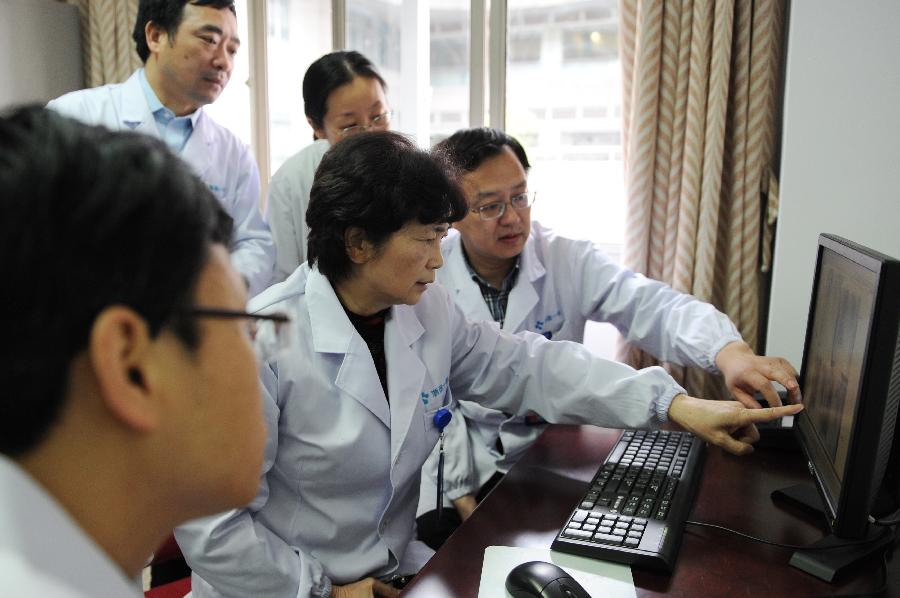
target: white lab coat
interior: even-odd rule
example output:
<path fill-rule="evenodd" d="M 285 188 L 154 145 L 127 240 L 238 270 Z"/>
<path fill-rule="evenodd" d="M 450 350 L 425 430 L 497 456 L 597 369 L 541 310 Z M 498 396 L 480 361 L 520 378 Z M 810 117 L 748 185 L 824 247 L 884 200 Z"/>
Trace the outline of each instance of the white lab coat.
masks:
<path fill-rule="evenodd" d="M 331 584 L 346 584 L 366 577 L 415 572 L 428 556 L 413 539 L 422 466 L 439 438 L 431 419 L 438 408 L 452 407 L 459 398 L 518 413 L 535 410 L 548 420 L 625 427 L 655 427 L 666 421 L 669 403 L 682 390 L 661 367 L 636 371 L 625 365 L 596 358 L 576 343 L 551 343 L 539 335 L 507 335 L 487 322 L 469 322 L 442 286 L 429 286 L 416 306 L 394 305 L 384 328 L 389 402 L 385 398 L 369 349 L 348 319 L 328 279 L 305 264 L 282 283 L 275 285 L 251 302 L 251 310 L 284 312 L 292 316 L 291 331 L 300 344 L 298 351 L 271 364 L 262 375 L 269 433 L 261 490 L 249 508 L 185 524 L 175 534 L 193 572 L 194 596 L 294 597 L 327 595 Z"/>
<path fill-rule="evenodd" d="M 24 597 L 37 596 L 59 598 L 129 597 L 137 598 L 141 596 L 139 581 L 127 578 L 122 571 L 96 543 L 92 540 L 51 495 L 14 462 L 0 454 L 0 597 Z"/>
<path fill-rule="evenodd" d="M 288 159 L 273 176 L 269 185 L 267 205 L 269 221 L 277 251 L 274 282 L 281 282 L 306 260 L 308 227 L 305 218 L 310 198 L 310 193 L 316 170 L 324 155 L 330 146 L 328 140 L 317 140 Z"/>
<path fill-rule="evenodd" d="M 533 331 L 552 339 L 582 342 L 586 321 L 610 322 L 626 338 L 662 360 L 699 367 L 716 373 L 715 356 L 725 345 L 742 338 L 730 319 L 709 304 L 673 290 L 665 284 L 632 272 L 613 262 L 593 242 L 562 237 L 532 220 L 531 233 L 520 256 L 518 278 L 509 296 L 503 330 L 513 333 Z M 445 433 L 445 498 L 452 499 L 476 492 L 497 470 L 506 473 L 544 429 L 544 425 L 528 425 L 522 416 L 509 416 L 476 403 L 460 400 L 459 409 L 466 418 L 458 418 Z M 460 235 L 453 230 L 442 244 L 444 267 L 437 271 L 437 281 L 446 288 L 469 319 L 494 322 L 478 286 L 466 267 Z M 437 454 L 436 450 L 426 465 L 418 515 L 435 508 Z M 504 448 L 502 456 L 495 448 L 498 435 Z M 466 466 L 474 466 L 474 471 L 464 472 Z"/>
<path fill-rule="evenodd" d="M 251 297 L 270 285 L 275 259 L 275 247 L 265 218 L 259 208 L 260 186 L 258 168 L 247 147 L 231 132 L 217 123 L 201 108 L 194 129 L 180 155 L 218 198 L 226 211 L 234 219 L 234 231 L 232 261 L 235 267 L 247 280 Z M 159 138 L 158 127 L 150 110 L 137 71 L 126 82 L 68 93 L 48 103 L 49 108 L 92 125 L 102 125 L 114 130 L 132 130 Z"/>

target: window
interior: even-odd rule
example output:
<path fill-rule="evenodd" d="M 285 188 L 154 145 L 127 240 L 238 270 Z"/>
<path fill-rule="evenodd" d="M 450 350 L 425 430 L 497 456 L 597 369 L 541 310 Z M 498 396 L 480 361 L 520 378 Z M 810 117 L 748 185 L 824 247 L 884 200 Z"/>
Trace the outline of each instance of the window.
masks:
<path fill-rule="evenodd" d="M 561 144 L 566 145 L 591 146 L 613 146 L 617 148 L 621 146 L 620 135 L 620 131 L 564 131 L 561 135 Z"/>
<path fill-rule="evenodd" d="M 313 131 L 305 116 L 302 94 L 302 80 L 308 65 L 321 56 L 331 51 L 332 43 L 331 4 L 329 0 L 267 0 L 267 67 L 269 127 L 269 144 L 272 174 L 276 171 L 286 160 L 313 141 Z"/>
<path fill-rule="evenodd" d="M 239 0 L 235 2 L 237 17 L 238 35 L 241 40 L 241 47 L 236 56 L 230 80 L 216 101 L 204 108 L 216 121 L 226 126 L 248 145 L 252 145 L 250 97 L 249 81 L 250 75 L 249 46 L 250 46 L 247 7 L 247 0 Z"/>
<path fill-rule="evenodd" d="M 541 43 L 542 41 L 540 33 L 517 33 L 509 38 L 508 58 L 510 62 L 517 63 L 536 63 L 540 61 L 541 55 Z"/>
<path fill-rule="evenodd" d="M 506 129 L 524 145 L 532 165 L 528 185 L 539 194 L 531 214 L 533 218 L 567 236 L 595 240 L 615 261 L 621 259 L 625 220 L 624 179 L 620 135 L 621 73 L 617 47 L 618 10 L 616 0 L 565 1 L 551 0 L 508 0 L 508 50 L 506 81 Z M 584 343 L 594 351 L 607 357 L 614 357 L 617 334 L 612 325 L 589 323 Z M 521 60 L 520 39 L 531 38 L 531 46 L 540 48 L 538 64 Z M 617 118 L 609 117 L 618 106 Z"/>
<path fill-rule="evenodd" d="M 401 0 L 347 0 L 347 48 L 360 52 L 375 63 L 383 75 L 396 82 L 401 73 Z"/>
<path fill-rule="evenodd" d="M 617 49 L 618 39 L 614 31 L 589 28 L 587 29 L 569 30 L 563 32 L 563 60 L 570 61 L 591 59 L 610 60 L 616 60 L 618 53 Z"/>
<path fill-rule="evenodd" d="M 470 64 L 474 44 L 486 43 L 485 53 L 496 57 L 488 43 L 495 31 L 498 12 L 486 12 L 487 28 L 476 37 L 471 33 L 471 0 L 344 0 L 344 47 L 362 52 L 375 63 L 388 84 L 388 99 L 394 112 L 392 128 L 414 136 L 423 147 L 438 142 L 458 129 L 470 126 L 472 116 L 487 125 L 487 102 L 473 110 L 469 103 L 484 89 L 489 100 L 498 98 L 499 80 L 505 78 L 505 129 L 522 142 L 531 160 L 530 187 L 540 193 L 532 217 L 570 237 L 591 239 L 603 246 L 613 259 L 619 259 L 624 235 L 624 179 L 621 140 L 621 69 L 618 57 L 618 0 L 506 0 L 506 63 L 485 62 L 486 73 L 491 63 L 502 71 L 500 78 L 484 82 L 471 79 Z M 236 0 L 242 38 L 247 37 L 247 8 L 266 8 L 268 103 L 269 147 L 273 172 L 289 157 L 312 142 L 312 129 L 307 124 L 302 101 L 302 78 L 308 65 L 341 41 L 332 39 L 332 5 L 339 0 L 268 0 L 260 3 Z M 246 41 L 227 92 L 211 108 L 222 121 L 250 143 L 249 45 Z M 585 343 L 604 355 L 613 356 L 615 332 L 589 324 Z"/>
<path fill-rule="evenodd" d="M 282 41 L 288 41 L 290 37 L 291 23 L 291 18 L 290 13 L 291 7 L 290 0 L 275 0 L 269 2 L 267 13 L 267 35 L 270 43 L 276 38 Z"/>
<path fill-rule="evenodd" d="M 606 117 L 608 112 L 606 107 L 602 106 L 584 106 L 582 114 L 584 118 L 602 118 Z"/>
<path fill-rule="evenodd" d="M 470 41 L 470 9 L 468 0 L 443 0 L 432 4 L 429 19 L 430 40 L 429 45 L 430 58 L 429 93 L 432 113 L 440 115 L 429 132 L 429 141 L 431 145 L 445 138 L 457 130 L 469 126 L 469 97 L 470 75 L 469 67 Z"/>
<path fill-rule="evenodd" d="M 373 61 L 388 84 L 388 99 L 394 112 L 391 128 L 414 136 L 424 147 L 468 123 L 469 50 L 468 45 L 469 0 L 444 0 L 432 3 L 402 2 L 398 0 L 347 0 L 347 48 L 359 51 Z"/>

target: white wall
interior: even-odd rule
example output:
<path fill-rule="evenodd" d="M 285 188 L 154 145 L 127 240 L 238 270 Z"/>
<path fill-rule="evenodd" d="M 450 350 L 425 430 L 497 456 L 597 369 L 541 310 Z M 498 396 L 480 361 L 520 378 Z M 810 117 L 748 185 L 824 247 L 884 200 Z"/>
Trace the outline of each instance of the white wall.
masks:
<path fill-rule="evenodd" d="M 0 109 L 14 103 L 33 102 L 43 103 L 66 92 L 83 87 L 83 77 L 80 35 L 77 7 L 52 0 L 0 0 Z"/>
<path fill-rule="evenodd" d="M 827 232 L 839 235 L 900 259 L 900 3 L 896 0 L 871 0 L 851 2 L 844 0 L 794 0 L 791 5 L 788 40 L 781 170 L 781 203 L 776 240 L 767 346 L 767 354 L 784 356 L 800 367 L 811 290 L 818 233 Z"/>

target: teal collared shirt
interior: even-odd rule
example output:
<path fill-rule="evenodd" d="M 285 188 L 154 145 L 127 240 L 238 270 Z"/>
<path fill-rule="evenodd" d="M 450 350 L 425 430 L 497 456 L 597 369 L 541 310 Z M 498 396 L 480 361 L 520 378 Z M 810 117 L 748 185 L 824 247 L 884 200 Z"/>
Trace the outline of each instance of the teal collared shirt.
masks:
<path fill-rule="evenodd" d="M 147 80 L 144 69 L 139 69 L 139 78 L 141 86 L 148 103 L 150 110 L 154 117 L 160 137 L 169 148 L 177 154 L 181 153 L 192 133 L 200 113 L 199 109 L 186 116 L 178 117 L 169 109 L 162 104 Z"/>

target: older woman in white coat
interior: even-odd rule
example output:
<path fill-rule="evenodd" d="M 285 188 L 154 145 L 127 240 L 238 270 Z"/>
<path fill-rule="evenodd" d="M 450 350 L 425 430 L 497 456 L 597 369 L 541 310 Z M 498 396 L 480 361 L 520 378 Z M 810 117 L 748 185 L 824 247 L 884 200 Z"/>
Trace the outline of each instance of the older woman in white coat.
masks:
<path fill-rule="evenodd" d="M 443 287 L 431 285 L 442 262 L 440 244 L 449 224 L 465 216 L 466 202 L 440 162 L 397 133 L 381 132 L 340 141 L 323 159 L 313 186 L 309 211 L 309 262 L 253 301 L 251 309 L 289 313 L 299 346 L 291 355 L 270 362 L 263 374 L 270 435 L 260 492 L 250 507 L 186 525 L 176 535 L 192 569 L 194 596 L 394 596 L 396 576 L 416 572 L 430 554 L 413 536 L 422 465 L 440 437 L 433 415 L 462 398 L 517 414 L 533 410 L 550 422 L 588 423 L 625 428 L 657 428 L 671 421 L 734 453 L 747 452 L 757 435 L 752 423 L 799 412 L 800 405 L 750 411 L 738 403 L 689 398 L 661 367 L 640 370 L 594 357 L 578 343 L 550 342 L 538 334 L 509 335 L 487 322 L 469 322 Z"/>

